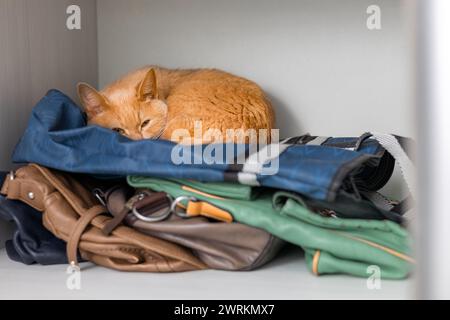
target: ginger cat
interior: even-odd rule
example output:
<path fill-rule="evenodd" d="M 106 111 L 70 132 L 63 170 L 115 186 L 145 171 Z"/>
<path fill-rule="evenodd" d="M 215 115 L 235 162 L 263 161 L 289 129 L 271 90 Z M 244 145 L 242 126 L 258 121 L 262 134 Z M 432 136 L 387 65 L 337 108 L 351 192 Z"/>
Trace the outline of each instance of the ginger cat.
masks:
<path fill-rule="evenodd" d="M 225 137 L 227 129 L 267 129 L 267 141 L 270 142 L 270 131 L 274 126 L 274 114 L 270 103 L 259 86 L 249 80 L 218 70 L 212 69 L 173 70 L 152 66 L 134 71 L 111 84 L 99 92 L 87 84 L 83 83 L 78 83 L 78 93 L 87 116 L 89 124 L 97 125 L 114 130 L 133 140 L 144 139 L 156 139 L 160 138 L 177 142 L 200 143 L 217 141 L 214 134 L 207 138 L 203 136 L 202 141 L 194 140 L 183 140 L 178 136 L 173 136 L 174 131 L 178 129 L 187 129 L 183 132 L 189 132 L 190 137 L 194 137 L 194 125 L 201 121 L 202 133 L 209 129 L 215 129 Z M 240 142 L 235 137 L 231 137 L 232 142 Z M 249 142 L 246 136 L 245 142 Z"/>

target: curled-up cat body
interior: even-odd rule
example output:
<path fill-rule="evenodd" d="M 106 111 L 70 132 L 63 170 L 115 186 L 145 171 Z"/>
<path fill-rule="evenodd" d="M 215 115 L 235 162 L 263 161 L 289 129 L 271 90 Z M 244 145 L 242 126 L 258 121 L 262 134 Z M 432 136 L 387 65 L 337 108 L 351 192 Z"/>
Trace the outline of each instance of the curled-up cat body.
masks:
<path fill-rule="evenodd" d="M 256 134 L 260 140 L 261 135 L 265 135 L 266 141 L 270 141 L 270 133 L 274 126 L 274 115 L 271 105 L 261 88 L 251 81 L 216 69 L 171 70 L 155 66 L 149 66 L 130 73 L 99 91 L 84 83 L 78 84 L 78 94 L 88 118 L 88 124 L 100 126 L 114 130 L 132 139 L 163 139 L 186 143 L 201 143 L 216 142 L 220 139 L 228 139 L 227 142 L 242 142 L 242 138 L 247 142 Z"/>

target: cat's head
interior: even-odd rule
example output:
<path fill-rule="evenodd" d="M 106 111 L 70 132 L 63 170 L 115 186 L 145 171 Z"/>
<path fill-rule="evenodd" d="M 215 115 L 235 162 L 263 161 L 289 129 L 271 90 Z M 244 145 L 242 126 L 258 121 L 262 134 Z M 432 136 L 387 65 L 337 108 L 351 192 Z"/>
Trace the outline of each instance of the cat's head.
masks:
<path fill-rule="evenodd" d="M 138 84 L 132 83 L 122 83 L 100 92 L 87 84 L 83 83 L 78 83 L 78 93 L 83 106 L 88 118 L 88 124 L 97 125 L 114 130 L 129 138 L 134 140 L 145 139 L 156 139 L 161 135 L 166 125 L 168 108 L 164 101 L 160 100 L 158 96 L 158 87 L 156 74 L 154 69 L 150 69 Z"/>

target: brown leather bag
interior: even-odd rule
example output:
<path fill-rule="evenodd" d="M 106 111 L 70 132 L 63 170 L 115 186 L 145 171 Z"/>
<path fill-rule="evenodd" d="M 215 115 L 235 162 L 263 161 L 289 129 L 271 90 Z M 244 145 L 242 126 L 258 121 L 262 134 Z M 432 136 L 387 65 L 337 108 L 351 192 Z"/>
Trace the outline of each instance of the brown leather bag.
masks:
<path fill-rule="evenodd" d="M 17 169 L 14 174 L 10 174 L 6 180 L 1 190 L 8 198 L 22 201 L 43 213 L 43 225 L 57 237 L 67 242 L 68 261 L 77 264 L 77 249 L 79 249 L 82 258 L 103 266 L 123 271 L 164 272 L 186 271 L 204 269 L 208 267 L 193 255 L 191 251 L 176 244 L 144 234 L 123 225 L 119 226 L 109 235 L 105 235 L 102 230 L 111 218 L 107 213 L 107 209 L 99 203 L 92 193 L 71 175 L 33 164 Z"/>
<path fill-rule="evenodd" d="M 167 201 L 166 194 L 153 192 L 149 190 L 137 190 L 135 195 L 129 199 L 130 189 L 125 185 L 117 185 L 104 192 L 100 191 L 101 197 L 105 202 L 110 213 L 119 219 L 111 220 L 108 227 L 104 231 L 109 232 L 117 226 L 119 221 L 124 219 L 125 224 L 146 234 L 150 235 L 176 243 L 191 249 L 207 266 L 214 269 L 231 270 L 251 270 L 261 266 L 271 260 L 282 246 L 284 242 L 263 230 L 235 222 L 231 223 L 216 221 L 203 217 L 197 217 L 183 218 L 170 211 L 171 201 Z M 161 221 L 150 222 L 142 220 L 142 216 L 149 220 L 162 217 Z M 139 207 L 139 215 L 132 214 L 133 208 Z"/>

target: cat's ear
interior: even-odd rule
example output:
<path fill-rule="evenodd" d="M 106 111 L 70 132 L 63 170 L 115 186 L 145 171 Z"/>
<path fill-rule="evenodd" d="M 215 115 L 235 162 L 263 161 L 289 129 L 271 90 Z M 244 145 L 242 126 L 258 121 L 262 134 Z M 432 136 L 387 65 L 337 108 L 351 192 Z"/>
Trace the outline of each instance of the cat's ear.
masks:
<path fill-rule="evenodd" d="M 78 83 L 77 88 L 78 90 L 78 94 L 84 108 L 84 110 L 87 114 L 89 118 L 91 118 L 103 112 L 106 105 L 105 100 L 102 95 L 95 89 L 89 85 L 85 83 Z"/>
<path fill-rule="evenodd" d="M 158 99 L 158 87 L 157 78 L 155 70 L 152 68 L 148 70 L 144 78 L 138 87 L 138 96 L 141 101 L 144 101 L 148 99 Z"/>

